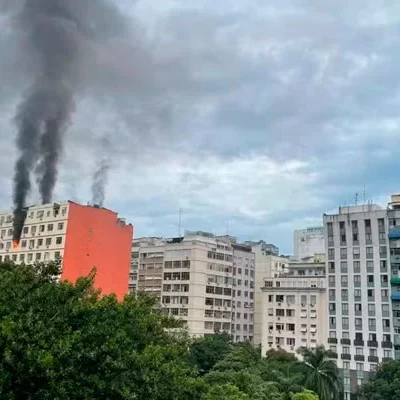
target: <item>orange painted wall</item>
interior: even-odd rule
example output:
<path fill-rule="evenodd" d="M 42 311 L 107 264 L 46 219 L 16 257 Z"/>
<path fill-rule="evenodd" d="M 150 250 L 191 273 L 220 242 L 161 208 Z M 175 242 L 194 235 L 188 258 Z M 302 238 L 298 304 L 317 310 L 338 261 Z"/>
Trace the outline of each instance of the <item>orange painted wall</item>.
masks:
<path fill-rule="evenodd" d="M 74 282 L 81 276 L 87 276 L 94 266 L 97 270 L 95 282 L 95 287 L 101 289 L 103 294 L 115 293 L 120 300 L 128 292 L 133 230 L 132 225 L 123 225 L 117 219 L 117 213 L 106 209 L 80 205 L 71 202 L 69 210 L 65 246 L 63 258 L 63 267 L 62 278 Z"/>

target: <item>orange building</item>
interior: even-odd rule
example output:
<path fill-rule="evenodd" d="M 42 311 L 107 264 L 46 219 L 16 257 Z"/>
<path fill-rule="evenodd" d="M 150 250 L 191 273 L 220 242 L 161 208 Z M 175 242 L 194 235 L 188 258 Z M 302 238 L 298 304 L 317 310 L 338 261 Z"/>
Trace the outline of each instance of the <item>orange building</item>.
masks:
<path fill-rule="evenodd" d="M 29 207 L 18 248 L 12 248 L 12 212 L 0 214 L 0 261 L 7 260 L 29 263 L 62 259 L 62 278 L 74 282 L 81 276 L 87 276 L 94 267 L 96 269 L 95 287 L 100 288 L 103 294 L 115 293 L 120 300 L 128 293 L 130 262 L 131 258 L 131 247 L 133 235 L 133 227 L 122 219 L 118 218 L 118 214 L 110 210 L 96 206 L 82 205 L 70 201 L 63 203 L 56 203 Z"/>

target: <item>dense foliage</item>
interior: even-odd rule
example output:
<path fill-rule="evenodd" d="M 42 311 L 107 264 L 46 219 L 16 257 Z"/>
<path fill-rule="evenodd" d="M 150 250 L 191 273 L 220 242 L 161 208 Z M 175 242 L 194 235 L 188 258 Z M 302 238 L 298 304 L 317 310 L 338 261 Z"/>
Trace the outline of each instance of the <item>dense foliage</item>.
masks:
<path fill-rule="evenodd" d="M 330 363 L 325 350 L 320 349 L 304 354 L 301 362 L 295 357 L 282 351 L 269 351 L 266 357 L 261 357 L 260 350 L 248 344 L 232 344 L 228 335 L 219 334 L 191 341 L 178 321 L 163 316 L 153 299 L 143 295 L 129 295 L 121 303 L 113 296 L 101 296 L 93 287 L 93 275 L 81 279 L 75 284 L 58 281 L 59 265 L 51 263 L 32 266 L 0 264 L 0 399 L 13 400 L 25 399 L 36 400 L 110 399 L 117 400 L 334 400 L 338 391 L 338 372 Z"/>
<path fill-rule="evenodd" d="M 400 360 L 394 360 L 380 365 L 377 370 L 371 377 L 369 382 L 363 385 L 357 397 L 358 400 L 400 400 Z"/>

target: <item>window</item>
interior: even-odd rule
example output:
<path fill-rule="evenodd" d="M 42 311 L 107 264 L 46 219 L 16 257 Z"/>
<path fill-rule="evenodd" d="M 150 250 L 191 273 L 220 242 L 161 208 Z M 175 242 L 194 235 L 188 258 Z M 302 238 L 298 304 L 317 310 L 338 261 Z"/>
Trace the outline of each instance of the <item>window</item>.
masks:
<path fill-rule="evenodd" d="M 369 355 L 373 357 L 376 357 L 377 355 L 377 349 L 373 348 L 370 348 L 369 351 Z"/>
<path fill-rule="evenodd" d="M 57 237 L 56 240 L 56 244 L 59 244 L 57 245 L 62 244 L 62 237 Z"/>
<path fill-rule="evenodd" d="M 24 262 L 25 260 L 25 254 L 20 254 L 20 262 Z"/>
<path fill-rule="evenodd" d="M 362 312 L 362 304 L 360 303 L 356 303 L 354 306 L 355 311 L 356 313 L 358 312 Z"/>
<path fill-rule="evenodd" d="M 57 251 L 53 254 L 55 254 L 55 259 L 57 260 L 61 259 L 61 253 L 58 251 Z"/>
<path fill-rule="evenodd" d="M 347 301 L 348 299 L 348 289 L 343 289 L 342 288 L 341 293 L 342 300 Z"/>
<path fill-rule="evenodd" d="M 341 261 L 340 265 L 341 267 L 341 273 L 347 273 L 348 271 L 347 261 Z"/>
<path fill-rule="evenodd" d="M 350 383 L 350 378 L 349 376 L 345 376 L 344 375 L 343 380 L 344 385 L 348 385 L 349 387 Z"/>
<path fill-rule="evenodd" d="M 340 258 L 343 259 L 347 259 L 347 248 L 341 248 L 340 251 Z"/>
<path fill-rule="evenodd" d="M 336 283 L 335 282 L 335 276 L 333 275 L 329 275 L 329 287 L 335 287 Z"/>
<path fill-rule="evenodd" d="M 374 319 L 370 319 L 372 318 L 368 319 L 369 330 L 376 330 L 376 320 Z"/>
<path fill-rule="evenodd" d="M 363 363 L 356 363 L 356 370 L 358 371 L 362 371 L 364 370 L 364 366 Z"/>
<path fill-rule="evenodd" d="M 343 354 L 350 354 L 350 347 L 344 346 L 343 346 L 342 350 Z"/>
<path fill-rule="evenodd" d="M 336 311 L 336 304 L 334 303 L 329 303 L 329 311 L 334 312 Z"/>
<path fill-rule="evenodd" d="M 392 351 L 390 350 L 384 350 L 384 358 L 392 358 Z"/>
<path fill-rule="evenodd" d="M 27 244 L 27 241 L 26 240 L 22 240 L 21 243 L 21 248 L 26 248 Z"/>
<path fill-rule="evenodd" d="M 41 253 L 36 253 L 35 259 L 36 261 L 40 261 L 41 259 Z"/>
<path fill-rule="evenodd" d="M 374 268 L 373 261 L 368 261 L 366 262 L 367 272 L 373 272 Z"/>
<path fill-rule="evenodd" d="M 362 319 L 360 318 L 355 318 L 355 329 L 358 330 L 362 330 Z"/>
<path fill-rule="evenodd" d="M 357 288 L 358 287 L 361 285 L 361 275 L 354 275 L 354 284 Z"/>
<path fill-rule="evenodd" d="M 12 256 L 12 261 L 15 262 L 17 261 L 17 255 L 15 254 L 13 255 Z"/>
<path fill-rule="evenodd" d="M 361 347 L 357 347 L 356 350 L 356 355 L 358 355 L 362 356 L 363 354 L 363 348 Z"/>
<path fill-rule="evenodd" d="M 204 324 L 204 328 L 207 330 L 212 330 L 213 328 L 213 322 L 209 321 L 205 321 Z"/>
<path fill-rule="evenodd" d="M 366 247 L 366 254 L 367 258 L 373 258 L 373 247 Z"/>
<path fill-rule="evenodd" d="M 52 239 L 50 238 L 46 238 L 46 246 L 52 245 L 51 244 Z"/>
<path fill-rule="evenodd" d="M 381 272 L 387 272 L 387 260 L 380 260 L 380 266 Z"/>
<path fill-rule="evenodd" d="M 23 233 L 26 234 L 28 234 L 29 231 L 29 227 L 24 227 L 23 229 Z M 12 230 L 11 233 L 12 235 Z"/>
<path fill-rule="evenodd" d="M 349 286 L 348 285 L 348 276 L 346 275 L 342 275 L 341 278 L 341 285 L 345 287 Z"/>
<path fill-rule="evenodd" d="M 353 247 L 353 258 L 356 259 L 360 258 L 360 248 L 358 247 Z"/>
<path fill-rule="evenodd" d="M 328 260 L 334 260 L 335 256 L 335 249 L 331 248 L 329 249 L 328 250 Z"/>
<path fill-rule="evenodd" d="M 375 315 L 375 304 L 368 304 L 368 314 L 372 316 Z"/>
<path fill-rule="evenodd" d="M 60 222 L 62 223 L 58 223 L 58 227 L 57 225 L 58 229 L 59 230 L 63 230 L 64 228 L 64 223 Z"/>
<path fill-rule="evenodd" d="M 344 362 L 343 363 L 343 369 L 348 370 L 350 369 L 350 362 L 346 361 Z"/>
<path fill-rule="evenodd" d="M 336 331 L 330 331 L 329 333 L 329 337 L 332 338 L 336 338 Z"/>
<path fill-rule="evenodd" d="M 359 289 L 355 289 L 354 292 L 354 297 L 356 301 L 361 299 L 361 290 Z"/>
<path fill-rule="evenodd" d="M 348 303 L 342 303 L 342 313 L 346 315 L 348 314 Z"/>
<path fill-rule="evenodd" d="M 39 232 L 41 233 L 45 231 L 45 225 L 40 225 L 39 228 Z"/>
<path fill-rule="evenodd" d="M 30 262 L 33 260 L 33 254 L 32 253 L 28 253 L 27 256 L 27 261 Z"/>
<path fill-rule="evenodd" d="M 383 319 L 382 322 L 383 328 L 390 328 L 390 319 Z"/>
<path fill-rule="evenodd" d="M 37 244 L 38 248 L 39 247 L 43 245 L 43 239 L 38 239 Z"/>
<path fill-rule="evenodd" d="M 361 272 L 360 265 L 360 261 L 354 261 L 353 264 L 353 272 L 355 273 L 359 273 Z"/>
<path fill-rule="evenodd" d="M 342 317 L 342 329 L 349 329 L 349 318 L 347 317 Z"/>

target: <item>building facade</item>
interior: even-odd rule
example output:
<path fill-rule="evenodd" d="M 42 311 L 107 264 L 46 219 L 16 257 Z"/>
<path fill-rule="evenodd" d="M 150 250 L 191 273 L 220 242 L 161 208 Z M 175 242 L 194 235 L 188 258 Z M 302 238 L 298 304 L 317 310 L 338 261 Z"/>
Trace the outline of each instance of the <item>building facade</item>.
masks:
<path fill-rule="evenodd" d="M 326 276 L 324 263 L 291 263 L 286 271 L 279 273 L 273 277 L 265 278 L 263 287 L 262 338 L 261 344 L 263 356 L 269 349 L 282 349 L 294 354 L 299 348 L 314 348 L 320 345 L 325 345 L 327 341 L 326 320 Z"/>
<path fill-rule="evenodd" d="M 133 227 L 129 225 L 114 212 L 103 208 L 81 205 L 70 201 L 61 203 L 55 203 L 29 207 L 18 247 L 13 248 L 12 242 L 13 234 L 13 215 L 12 211 L 0 213 L 0 261 L 10 261 L 29 264 L 37 262 L 56 260 L 62 260 L 62 278 L 75 282 L 80 276 L 87 276 L 94 267 L 96 268 L 95 286 L 101 289 L 103 294 L 114 293 L 121 299 L 128 291 L 128 285 Z"/>
<path fill-rule="evenodd" d="M 338 214 L 324 216 L 324 223 L 326 250 L 326 265 L 328 277 L 328 303 L 327 312 L 328 342 L 332 351 L 336 353 L 338 366 L 343 371 L 344 399 L 349 399 L 352 392 L 368 378 L 369 372 L 374 370 L 379 363 L 393 358 L 393 330 L 390 291 L 390 279 L 387 211 L 376 205 L 368 204 L 340 208 Z"/>
<path fill-rule="evenodd" d="M 306 258 L 312 257 L 316 254 L 323 254 L 325 251 L 325 240 L 324 231 L 323 227 L 310 227 L 305 229 L 299 230 L 295 230 L 294 235 L 294 254 L 293 258 L 297 260 L 302 260 Z"/>
<path fill-rule="evenodd" d="M 187 325 L 190 333 L 195 336 L 202 336 L 216 332 L 227 332 L 236 341 L 253 341 L 254 329 L 254 287 L 255 271 L 254 256 L 250 247 L 237 244 L 236 239 L 228 236 L 217 236 L 203 232 L 186 232 L 183 238 L 170 239 L 154 238 L 142 238 L 134 241 L 132 249 L 132 261 L 130 281 L 130 291 L 143 291 L 154 294 L 159 299 L 161 306 L 166 314 L 181 318 Z"/>
<path fill-rule="evenodd" d="M 252 250 L 255 256 L 255 269 L 254 312 L 254 344 L 259 345 L 262 343 L 263 327 L 263 316 L 264 308 L 263 303 L 264 297 L 263 290 L 265 278 L 278 276 L 279 274 L 288 270 L 289 261 L 288 258 L 274 255 L 271 255 L 267 248 L 264 247 L 262 241 L 252 245 Z"/>
<path fill-rule="evenodd" d="M 392 315 L 394 338 L 393 337 L 394 349 L 394 359 L 400 359 L 400 195 L 393 195 L 388 206 L 389 236 L 390 264 L 391 278 L 391 291 Z"/>

